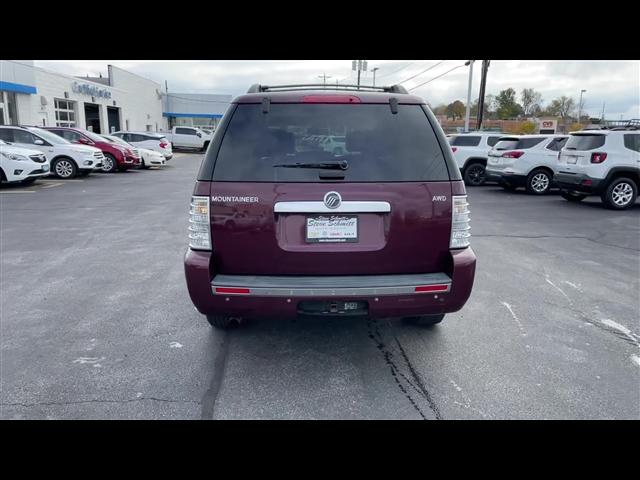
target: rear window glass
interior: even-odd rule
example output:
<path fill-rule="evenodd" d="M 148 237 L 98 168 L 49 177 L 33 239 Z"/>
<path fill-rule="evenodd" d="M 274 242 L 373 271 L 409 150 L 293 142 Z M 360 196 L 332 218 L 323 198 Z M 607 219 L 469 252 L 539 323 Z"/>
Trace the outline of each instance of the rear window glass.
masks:
<path fill-rule="evenodd" d="M 636 151 L 640 152 L 640 134 L 625 134 L 624 137 L 624 144 L 626 148 Z"/>
<path fill-rule="evenodd" d="M 487 142 L 488 146 L 493 147 L 498 141 L 501 137 L 496 136 L 494 137 L 489 137 L 487 140 Z"/>
<path fill-rule="evenodd" d="M 605 142 L 605 135 L 593 134 L 591 135 L 571 135 L 565 146 L 565 149 L 572 150 L 580 150 L 578 151 L 591 150 L 603 146 Z"/>
<path fill-rule="evenodd" d="M 318 182 L 321 176 L 344 176 L 338 180 L 349 182 L 449 181 L 445 159 L 433 129 L 420 105 L 398 105 L 398 114 L 392 114 L 388 104 L 343 105 L 339 104 L 271 104 L 269 112 L 264 114 L 260 104 L 240 104 L 235 111 L 223 138 L 214 168 L 213 179 L 217 181 L 262 182 Z M 318 164 L 334 164 L 345 161 L 349 164 L 347 170 L 319 168 Z"/>
<path fill-rule="evenodd" d="M 506 150 L 515 148 L 518 142 L 518 138 L 503 138 L 503 139 L 497 142 L 493 147 L 497 150 Z"/>
<path fill-rule="evenodd" d="M 559 151 L 563 148 L 566 143 L 568 139 L 568 137 L 565 137 L 561 138 L 555 138 L 548 144 L 546 148 L 553 151 Z"/>
<path fill-rule="evenodd" d="M 464 135 L 462 136 L 457 136 L 451 139 L 450 144 L 453 146 L 478 146 L 482 137 L 476 136 L 472 136 Z"/>

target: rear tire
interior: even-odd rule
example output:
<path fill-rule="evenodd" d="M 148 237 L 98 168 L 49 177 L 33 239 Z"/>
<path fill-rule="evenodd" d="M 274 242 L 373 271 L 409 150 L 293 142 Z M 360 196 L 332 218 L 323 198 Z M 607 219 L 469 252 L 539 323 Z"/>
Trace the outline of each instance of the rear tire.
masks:
<path fill-rule="evenodd" d="M 577 203 L 585 199 L 588 196 L 585 194 L 581 194 L 576 192 L 570 191 L 561 191 L 560 193 L 561 197 L 568 201 Z"/>
<path fill-rule="evenodd" d="M 635 181 L 627 177 L 618 177 L 609 183 L 607 187 L 601 195 L 602 201 L 608 209 L 621 210 L 626 209 L 633 205 L 637 197 L 638 188 Z"/>
<path fill-rule="evenodd" d="M 102 171 L 106 173 L 114 173 L 117 169 L 117 162 L 114 156 L 108 153 L 106 153 L 102 162 Z"/>
<path fill-rule="evenodd" d="M 474 162 L 467 166 L 464 171 L 464 179 L 465 185 L 470 186 L 478 186 L 482 185 L 485 181 L 485 165 L 478 162 Z"/>
<path fill-rule="evenodd" d="M 413 325 L 422 326 L 430 326 L 435 325 L 441 322 L 444 318 L 446 314 L 440 314 L 438 315 L 415 316 L 413 317 L 404 317 L 402 320 L 406 323 Z"/>
<path fill-rule="evenodd" d="M 548 193 L 550 189 L 551 185 L 552 177 L 546 170 L 542 169 L 536 169 L 529 174 L 526 181 L 526 189 L 527 193 L 534 195 L 544 195 Z"/>
<path fill-rule="evenodd" d="M 221 329 L 225 330 L 231 328 L 235 324 L 239 323 L 235 318 L 227 316 L 219 315 L 207 314 L 206 317 L 208 321 L 214 328 Z"/>

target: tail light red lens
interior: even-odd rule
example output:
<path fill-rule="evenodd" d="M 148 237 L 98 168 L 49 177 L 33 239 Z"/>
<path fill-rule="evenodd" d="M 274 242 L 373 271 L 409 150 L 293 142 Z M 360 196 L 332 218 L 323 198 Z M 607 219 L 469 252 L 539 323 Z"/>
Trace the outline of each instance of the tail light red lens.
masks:
<path fill-rule="evenodd" d="M 161 142 L 159 146 L 161 147 L 159 148 L 166 148 L 168 145 L 169 144 L 165 142 Z"/>
<path fill-rule="evenodd" d="M 415 292 L 418 293 L 429 293 L 446 292 L 448 291 L 450 286 L 447 284 L 439 284 L 435 285 L 417 286 L 415 288 Z"/>
<path fill-rule="evenodd" d="M 215 291 L 217 294 L 246 295 L 250 294 L 250 289 L 246 288 L 226 287 L 215 287 Z"/>
<path fill-rule="evenodd" d="M 603 152 L 593 152 L 591 156 L 591 163 L 597 164 L 601 163 L 605 161 L 607 157 L 607 154 Z"/>
<path fill-rule="evenodd" d="M 519 158 L 526 152 L 520 151 L 509 151 L 502 154 L 502 157 L 507 158 Z"/>
<path fill-rule="evenodd" d="M 457 147 L 452 147 L 451 149 L 453 150 L 451 151 L 455 153 L 457 151 Z"/>

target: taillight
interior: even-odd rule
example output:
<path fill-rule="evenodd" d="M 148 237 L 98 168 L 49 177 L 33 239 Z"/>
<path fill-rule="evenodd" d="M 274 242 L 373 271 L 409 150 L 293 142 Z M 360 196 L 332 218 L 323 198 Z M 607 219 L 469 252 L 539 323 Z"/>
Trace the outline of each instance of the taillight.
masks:
<path fill-rule="evenodd" d="M 520 151 L 510 151 L 502 154 L 502 157 L 507 158 L 519 158 L 526 152 Z"/>
<path fill-rule="evenodd" d="M 168 145 L 168 143 L 162 142 L 160 142 L 160 148 L 166 148 Z"/>
<path fill-rule="evenodd" d="M 192 196 L 189 222 L 189 247 L 202 250 L 211 250 L 211 239 L 209 213 L 209 198 L 200 196 Z"/>
<path fill-rule="evenodd" d="M 591 156 L 591 163 L 597 164 L 601 163 L 605 161 L 607 157 L 607 153 L 601 152 L 593 152 Z"/>
<path fill-rule="evenodd" d="M 457 147 L 452 147 L 451 149 L 453 150 L 451 151 L 455 153 L 457 151 Z"/>
<path fill-rule="evenodd" d="M 470 221 L 468 204 L 466 195 L 454 195 L 452 198 L 452 222 L 451 229 L 450 248 L 467 248 L 470 244 Z"/>

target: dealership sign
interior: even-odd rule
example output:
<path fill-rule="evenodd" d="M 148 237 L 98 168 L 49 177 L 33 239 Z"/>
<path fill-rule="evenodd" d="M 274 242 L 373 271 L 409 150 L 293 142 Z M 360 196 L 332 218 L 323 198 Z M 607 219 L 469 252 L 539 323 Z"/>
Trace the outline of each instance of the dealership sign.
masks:
<path fill-rule="evenodd" d="M 111 92 L 106 89 L 94 85 L 86 84 L 82 84 L 75 81 L 72 86 L 73 92 L 107 99 L 111 99 Z"/>

